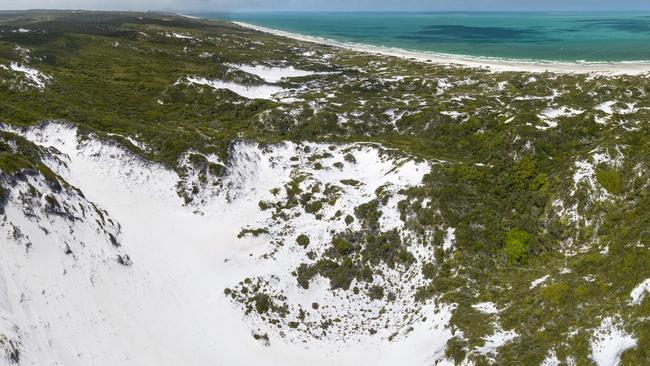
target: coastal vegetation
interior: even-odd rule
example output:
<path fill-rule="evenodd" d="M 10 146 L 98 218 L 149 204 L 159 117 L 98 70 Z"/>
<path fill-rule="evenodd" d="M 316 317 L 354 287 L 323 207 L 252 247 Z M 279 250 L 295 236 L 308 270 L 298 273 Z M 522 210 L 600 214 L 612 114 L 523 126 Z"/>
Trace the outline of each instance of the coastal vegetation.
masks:
<path fill-rule="evenodd" d="M 27 173 L 42 175 L 54 187 L 66 183 L 43 163 L 46 153 L 14 132 L 23 127 L 59 120 L 78 127 L 81 141 L 92 136 L 123 147 L 144 160 L 159 163 L 187 179 L 177 188 L 187 205 L 230 173 L 233 143 L 247 140 L 266 146 L 286 142 L 300 145 L 295 164 L 309 164 L 309 174 L 296 174 L 287 185 L 274 189 L 273 200 L 259 201 L 259 209 L 269 213 L 277 225 L 303 216 L 341 224 L 325 242 L 302 226 L 300 232 L 268 240 L 270 246 L 289 246 L 306 257 L 297 267 L 288 269 L 300 291 L 308 291 L 316 280 L 325 279 L 331 292 L 341 299 L 357 297 L 386 307 L 407 297 L 412 306 L 401 310 L 405 325 L 389 331 L 406 337 L 426 304 L 454 306 L 449 325 L 455 334 L 447 343 L 446 356 L 457 364 L 540 364 L 552 353 L 563 363 L 591 364 L 591 337 L 606 318 L 616 318 L 618 326 L 636 338 L 636 346 L 622 353 L 621 365 L 647 364 L 650 356 L 650 295 L 637 304 L 630 302 L 630 291 L 650 277 L 650 80 L 646 76 L 497 72 L 360 53 L 272 36 L 224 22 L 191 19 L 170 14 L 31 12 L 0 14 L 0 116 L 5 132 L 0 132 L 0 175 L 4 178 Z M 322 318 L 316 326 L 304 320 L 306 312 L 319 314 L 324 308 L 322 301 L 294 311 L 289 294 L 273 288 L 272 278 L 246 278 L 223 292 L 247 316 L 256 317 L 284 332 L 324 333 L 342 319 Z M 422 182 L 396 191 L 382 184 L 359 203 L 330 215 L 343 196 L 363 187 L 364 182 L 348 177 L 320 182 L 314 176 L 364 164 L 358 146 L 374 146 L 397 170 L 408 161 L 428 164 Z M 187 82 L 188 77 L 200 77 L 250 88 L 274 86 L 281 90 L 269 98 L 247 98 L 228 88 Z M 311 73 L 273 82 L 242 70 L 239 66 L 290 67 Z M 274 227 L 245 227 L 239 237 L 271 238 Z M 516 335 L 493 350 L 481 351 L 490 336 L 509 332 Z M 394 199 L 399 210 L 399 226 L 386 228 L 386 209 Z M 43 75 L 43 87 L 34 83 L 34 74 L 14 71 L 12 62 L 31 67 Z M 11 180 L 0 180 L 0 209 Z M 493 303 L 495 312 L 477 310 L 480 303 Z M 54 211 L 61 203 L 49 195 L 45 199 Z M 363 336 L 375 336 L 380 329 L 363 329 Z M 315 150 L 314 143 L 332 146 L 327 151 Z M 198 170 L 203 178 L 190 180 Z M 254 336 L 268 342 L 267 334 Z"/>

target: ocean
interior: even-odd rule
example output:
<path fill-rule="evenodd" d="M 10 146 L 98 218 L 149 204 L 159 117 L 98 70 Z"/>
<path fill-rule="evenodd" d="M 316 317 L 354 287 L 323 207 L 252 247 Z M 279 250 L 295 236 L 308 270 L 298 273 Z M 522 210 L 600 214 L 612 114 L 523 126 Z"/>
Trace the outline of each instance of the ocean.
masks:
<path fill-rule="evenodd" d="M 337 41 L 422 52 L 513 60 L 579 62 L 650 62 L 650 12 L 602 12 L 586 13 L 566 12 L 502 13 L 439 13 L 431 12 L 409 13 L 383 13 L 201 13 L 193 15 L 205 18 L 232 20 L 294 33 Z"/>

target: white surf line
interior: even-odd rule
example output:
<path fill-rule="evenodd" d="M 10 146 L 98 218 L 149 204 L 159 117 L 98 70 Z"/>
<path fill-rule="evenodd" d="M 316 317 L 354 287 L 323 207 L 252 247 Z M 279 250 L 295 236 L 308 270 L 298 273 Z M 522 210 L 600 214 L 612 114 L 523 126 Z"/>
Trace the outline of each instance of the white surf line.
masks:
<path fill-rule="evenodd" d="M 195 16 L 183 14 L 181 13 L 179 13 L 175 14 L 181 17 L 197 20 L 200 20 L 201 18 Z"/>
<path fill-rule="evenodd" d="M 421 62 L 449 65 L 453 65 L 477 68 L 486 68 L 494 72 L 518 71 L 523 72 L 546 72 L 572 74 L 637 75 L 650 73 L 650 61 L 594 62 L 553 62 L 518 60 L 510 60 L 482 57 L 477 57 L 436 53 L 419 52 L 361 44 L 341 42 L 325 38 L 298 34 L 259 26 L 237 21 L 231 23 L 253 30 L 306 42 L 316 43 L 360 52 L 411 59 Z"/>

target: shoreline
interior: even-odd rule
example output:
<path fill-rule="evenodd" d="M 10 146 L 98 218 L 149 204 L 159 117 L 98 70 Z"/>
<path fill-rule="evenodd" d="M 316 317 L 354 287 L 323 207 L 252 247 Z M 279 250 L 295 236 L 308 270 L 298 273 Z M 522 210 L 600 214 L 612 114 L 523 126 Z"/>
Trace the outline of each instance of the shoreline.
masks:
<path fill-rule="evenodd" d="M 630 62 L 565 62 L 513 60 L 505 60 L 448 54 L 430 53 L 423 51 L 414 51 L 392 48 L 343 42 L 312 36 L 305 35 L 258 26 L 248 23 L 236 21 L 230 21 L 231 23 L 249 29 L 304 42 L 314 43 L 358 52 L 410 59 L 419 62 L 441 65 L 488 69 L 493 72 L 525 72 L 542 73 L 547 72 L 563 74 L 591 74 L 614 75 L 641 75 L 650 73 L 650 61 Z"/>

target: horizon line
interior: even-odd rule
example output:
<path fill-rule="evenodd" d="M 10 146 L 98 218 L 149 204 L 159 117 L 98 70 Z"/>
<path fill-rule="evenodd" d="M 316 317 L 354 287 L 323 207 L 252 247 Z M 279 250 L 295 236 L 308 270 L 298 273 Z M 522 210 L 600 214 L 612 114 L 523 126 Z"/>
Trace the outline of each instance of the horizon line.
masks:
<path fill-rule="evenodd" d="M 385 9 L 377 10 L 361 10 L 357 9 L 341 10 L 316 9 L 310 10 L 303 9 L 295 10 L 244 9 L 230 10 L 213 9 L 191 10 L 175 9 L 171 8 L 165 9 L 113 9 L 109 10 L 105 9 L 79 8 L 37 8 L 15 9 L 0 9 L 0 12 L 63 11 L 115 12 L 144 12 L 186 14 L 215 13 L 283 13 L 287 14 L 296 13 L 400 13 L 482 13 L 486 14 L 493 13 L 583 13 L 587 14 L 592 13 L 620 13 L 642 11 L 650 11 L 650 7 L 639 9 L 589 9 L 511 9 L 485 10 L 451 9 L 444 10 L 442 9 L 400 10 Z"/>

